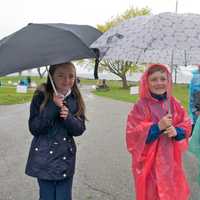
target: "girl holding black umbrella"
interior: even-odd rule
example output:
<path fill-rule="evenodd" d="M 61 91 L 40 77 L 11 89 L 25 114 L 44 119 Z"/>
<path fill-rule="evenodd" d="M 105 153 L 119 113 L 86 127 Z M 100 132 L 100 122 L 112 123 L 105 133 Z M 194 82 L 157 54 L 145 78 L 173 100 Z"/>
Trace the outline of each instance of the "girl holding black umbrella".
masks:
<path fill-rule="evenodd" d="M 40 192 L 40 200 L 72 200 L 72 185 L 75 168 L 76 146 L 73 137 L 76 136 L 80 136 L 85 130 L 85 107 L 83 99 L 76 83 L 76 73 L 75 66 L 70 62 L 67 63 L 50 66 L 48 79 L 46 84 L 43 84 L 35 93 L 32 100 L 30 109 L 29 126 L 30 132 L 34 137 L 31 146 L 26 169 L 26 174 L 33 177 L 36 177 L 38 181 Z"/>

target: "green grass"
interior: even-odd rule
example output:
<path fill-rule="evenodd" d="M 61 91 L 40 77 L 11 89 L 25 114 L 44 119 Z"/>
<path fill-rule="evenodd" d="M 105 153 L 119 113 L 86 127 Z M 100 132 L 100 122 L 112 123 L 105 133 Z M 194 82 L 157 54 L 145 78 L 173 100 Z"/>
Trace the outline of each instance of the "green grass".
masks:
<path fill-rule="evenodd" d="M 33 91 L 29 89 L 27 93 L 16 93 L 16 88 L 14 87 L 10 88 L 11 84 L 8 84 L 8 81 L 17 82 L 21 79 L 25 79 L 27 77 L 19 76 L 8 76 L 4 77 L 1 77 L 0 79 L 3 85 L 9 86 L 7 87 L 0 87 L 0 105 L 16 104 L 23 103 L 30 101 L 32 97 Z M 100 96 L 117 100 L 133 103 L 137 101 L 138 97 L 138 95 L 130 95 L 130 88 L 126 89 L 122 89 L 121 86 L 121 81 L 109 81 L 105 82 L 109 85 L 110 89 L 111 90 L 105 91 L 93 91 L 94 94 Z M 186 84 L 175 84 L 173 90 L 173 95 L 182 102 L 183 106 L 187 109 L 188 105 L 188 85 Z M 81 79 L 81 84 L 95 85 L 98 82 L 95 80 L 85 79 Z M 46 78 L 41 79 L 38 77 L 31 77 L 31 80 L 37 82 L 35 83 L 39 84 L 46 81 Z M 129 82 L 129 84 L 135 85 L 137 83 L 133 83 Z"/>
<path fill-rule="evenodd" d="M 3 76 L 5 77 L 0 77 L 0 82 L 1 80 L 2 87 L 0 87 L 0 105 L 4 105 L 19 104 L 31 101 L 32 96 L 33 94 L 33 90 L 28 89 L 28 92 L 26 93 L 17 93 L 16 91 L 16 87 L 12 85 L 14 84 L 12 83 L 17 83 L 22 79 L 26 79 L 26 76 Z M 38 77 L 31 77 L 31 80 L 37 83 L 37 85 L 42 83 L 46 81 L 46 78 L 42 78 L 42 79 Z"/>
<path fill-rule="evenodd" d="M 28 102 L 30 101 L 32 97 L 33 91 L 30 90 L 29 89 L 27 93 L 16 93 L 16 88 L 12 87 L 14 88 L 7 88 L 1 87 L 0 90 L 0 105 L 4 105 L 19 104 L 23 103 Z"/>
<path fill-rule="evenodd" d="M 81 80 L 81 84 L 91 85 L 95 85 L 97 81 L 92 79 L 79 79 Z"/>
<path fill-rule="evenodd" d="M 4 85 L 9 86 L 13 83 L 16 82 L 16 83 L 20 81 L 21 79 L 25 79 L 28 77 L 26 76 L 3 76 L 5 77 L 0 77 L 1 84 Z M 42 78 L 35 76 L 31 76 L 31 80 L 37 83 L 38 84 L 39 84 L 46 81 L 46 78 Z M 12 83 L 9 83 L 10 80 Z"/>
<path fill-rule="evenodd" d="M 179 101 L 180 99 L 180 101 L 185 108 L 188 109 L 189 101 L 188 86 L 187 84 L 175 84 L 173 88 L 173 96 L 175 96 Z"/>
<path fill-rule="evenodd" d="M 130 95 L 130 88 L 126 89 L 122 89 L 121 87 L 116 85 L 117 84 L 112 84 L 114 85 L 108 85 L 110 86 L 110 90 L 106 91 L 94 91 L 93 93 L 99 96 L 103 96 L 109 98 L 122 101 L 131 102 L 133 103 L 137 101 L 138 97 L 138 95 Z M 174 84 L 173 89 L 173 94 L 176 98 L 180 100 L 183 106 L 187 109 L 188 107 L 188 85 L 186 84 Z"/>
<path fill-rule="evenodd" d="M 122 89 L 121 87 L 114 86 L 110 87 L 110 90 L 106 91 L 94 91 L 93 93 L 97 95 L 98 96 L 102 96 L 113 99 L 127 102 L 135 102 L 138 98 L 138 96 L 136 95 L 130 95 L 130 89 Z"/>

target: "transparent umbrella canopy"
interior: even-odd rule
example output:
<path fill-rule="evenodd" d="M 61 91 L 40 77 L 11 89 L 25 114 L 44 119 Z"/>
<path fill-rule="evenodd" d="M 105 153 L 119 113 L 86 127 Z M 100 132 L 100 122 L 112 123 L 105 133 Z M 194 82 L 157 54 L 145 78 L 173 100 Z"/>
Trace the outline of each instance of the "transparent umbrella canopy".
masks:
<path fill-rule="evenodd" d="M 183 66 L 196 64 L 200 63 L 200 15 L 191 13 L 187 14 L 167 13 L 161 13 L 157 15 L 143 16 L 139 16 L 127 21 L 103 34 L 100 38 L 91 45 L 91 47 L 99 48 L 101 52 L 101 56 L 105 59 L 118 60 L 123 60 L 130 61 L 134 63 L 144 64 L 147 63 L 155 63 L 166 64 L 170 66 L 179 65 Z M 106 39 L 107 33 L 112 33 Z M 112 42 L 109 38 L 115 38 Z M 120 37 L 116 37 L 116 35 L 120 35 Z"/>

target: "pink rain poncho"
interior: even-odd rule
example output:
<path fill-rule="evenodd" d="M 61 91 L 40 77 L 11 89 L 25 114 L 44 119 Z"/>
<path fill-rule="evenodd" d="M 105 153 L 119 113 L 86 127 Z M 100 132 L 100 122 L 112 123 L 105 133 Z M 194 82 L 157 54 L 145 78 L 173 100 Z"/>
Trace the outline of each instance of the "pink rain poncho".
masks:
<path fill-rule="evenodd" d="M 151 97 L 148 87 L 148 71 L 145 72 L 140 83 L 140 89 L 139 93 L 140 97 L 139 101 L 134 105 L 128 116 L 126 131 L 126 137 L 127 147 L 132 156 L 132 171 L 135 182 L 136 200 L 188 200 L 190 194 L 188 185 L 185 176 L 182 164 L 182 154 L 188 147 L 188 137 L 190 136 L 191 128 L 191 122 L 184 109 L 181 105 L 175 98 L 171 96 L 171 75 L 165 66 L 158 64 L 167 70 L 169 83 L 167 91 L 167 100 L 161 101 Z M 151 125 L 159 122 L 162 117 L 168 113 L 169 107 L 169 100 L 173 120 L 172 125 L 175 127 L 180 127 L 184 129 L 186 138 L 176 142 L 175 138 L 170 138 L 166 135 L 162 134 L 153 142 L 146 145 L 146 141 Z M 152 65 L 148 68 L 156 66 Z"/>

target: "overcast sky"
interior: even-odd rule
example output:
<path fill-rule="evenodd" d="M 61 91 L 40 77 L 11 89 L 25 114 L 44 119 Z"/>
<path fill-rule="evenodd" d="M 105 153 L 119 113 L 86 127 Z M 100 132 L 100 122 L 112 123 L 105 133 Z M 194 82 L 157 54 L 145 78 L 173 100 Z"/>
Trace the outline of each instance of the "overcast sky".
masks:
<path fill-rule="evenodd" d="M 175 10 L 176 0 L 97 0 L 41 0 L 1 0 L 0 22 L 0 38 L 1 38 L 21 28 L 31 22 L 34 23 L 61 23 L 88 24 L 93 26 L 104 23 L 112 17 L 123 12 L 131 6 L 141 8 L 146 6 L 150 8 L 154 14 L 162 12 L 174 12 Z M 197 0 L 179 0 L 178 5 L 178 12 L 181 13 L 191 12 L 200 14 L 200 2 Z"/>

